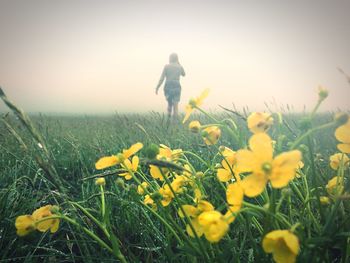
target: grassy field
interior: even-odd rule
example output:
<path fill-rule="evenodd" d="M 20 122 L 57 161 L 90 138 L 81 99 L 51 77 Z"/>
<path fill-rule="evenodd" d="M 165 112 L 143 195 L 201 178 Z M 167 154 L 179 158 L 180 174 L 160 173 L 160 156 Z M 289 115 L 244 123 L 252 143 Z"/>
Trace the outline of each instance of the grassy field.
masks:
<path fill-rule="evenodd" d="M 0 125 L 0 262 L 116 262 L 218 262 L 271 262 L 273 257 L 280 262 L 350 262 L 350 234 L 349 175 L 348 162 L 344 161 L 347 155 L 343 154 L 336 169 L 330 168 L 330 156 L 339 152 L 334 132 L 347 119 L 334 121 L 334 114 L 315 114 L 271 113 L 273 121 L 267 133 L 273 141 L 275 156 L 292 151 L 301 151 L 303 165 L 295 167 L 293 176 L 283 187 L 279 187 L 272 177 L 267 181 L 262 193 L 253 194 L 243 187 L 244 200 L 240 200 L 240 178 L 246 178 L 255 171 L 231 171 L 237 168 L 232 164 L 229 172 L 230 180 L 219 180 L 218 170 L 225 168 L 225 159 L 229 165 L 230 155 L 226 155 L 221 146 L 226 146 L 235 151 L 249 147 L 254 150 L 248 140 L 254 135 L 247 127 L 246 115 L 227 112 L 213 114 L 193 114 L 190 120 L 198 120 L 202 125 L 217 126 L 222 131 L 217 142 L 215 138 L 207 144 L 202 137 L 211 136 L 210 132 L 194 133 L 180 120 L 169 123 L 164 115 L 156 113 L 101 116 L 50 116 L 40 115 L 30 116 L 30 127 L 14 115 L 4 117 Z M 35 210 L 48 204 L 56 206 L 48 214 L 58 217 L 51 220 L 60 221 L 58 231 L 40 231 L 38 226 L 25 236 L 16 235 L 15 219 L 22 215 L 31 215 Z M 144 147 L 134 155 L 140 159 L 137 171 L 128 166 L 119 153 L 140 141 Z M 117 155 L 121 164 L 99 170 L 94 165 L 101 157 Z M 168 158 L 155 158 L 160 143 L 173 149 L 183 149 L 179 155 L 174 150 Z M 164 175 L 164 180 L 155 179 L 149 165 L 154 165 Z M 201 201 L 210 203 L 216 211 L 198 210 Z M 269 177 L 279 164 L 271 162 L 272 167 L 261 168 Z M 336 175 L 340 178 L 335 188 L 326 185 Z M 227 189 L 233 184 L 234 201 L 228 200 Z M 102 175 L 106 185 L 95 185 L 96 175 Z M 122 171 L 132 175 L 131 181 L 119 176 Z M 180 175 L 185 176 L 180 186 L 173 181 Z M 137 188 L 144 181 L 148 182 L 149 188 Z M 275 230 L 287 230 L 278 234 L 267 236 Z M 204 235 L 197 229 L 198 221 Z M 269 244 L 262 245 L 264 236 Z M 190 209 L 197 209 L 195 216 Z"/>

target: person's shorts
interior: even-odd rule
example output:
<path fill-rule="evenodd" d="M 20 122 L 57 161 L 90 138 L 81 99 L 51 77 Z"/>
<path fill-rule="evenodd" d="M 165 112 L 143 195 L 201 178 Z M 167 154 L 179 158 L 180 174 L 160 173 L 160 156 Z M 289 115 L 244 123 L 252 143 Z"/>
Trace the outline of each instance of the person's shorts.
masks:
<path fill-rule="evenodd" d="M 164 94 L 168 102 L 173 103 L 177 103 L 180 101 L 181 93 L 181 86 L 179 82 L 180 81 L 168 81 L 165 83 L 164 90 Z"/>

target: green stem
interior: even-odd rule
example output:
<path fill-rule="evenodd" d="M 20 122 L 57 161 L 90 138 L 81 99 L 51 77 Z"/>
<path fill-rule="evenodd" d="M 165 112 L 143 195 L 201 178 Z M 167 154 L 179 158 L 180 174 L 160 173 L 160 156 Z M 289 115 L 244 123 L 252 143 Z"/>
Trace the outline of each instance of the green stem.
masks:
<path fill-rule="evenodd" d="M 97 219 L 83 207 L 79 204 L 75 202 L 68 202 L 74 206 L 78 207 L 81 211 L 95 223 L 104 233 L 108 239 L 110 239 L 110 235 L 105 227 L 106 226 L 103 226 L 101 222 Z"/>
<path fill-rule="evenodd" d="M 335 123 L 333 120 L 333 122 L 327 123 L 311 129 L 309 130 L 298 138 L 291 146 L 290 149 L 291 150 L 295 149 L 302 141 L 313 133 L 317 131 L 331 127 L 336 124 Z"/>
<path fill-rule="evenodd" d="M 147 205 L 140 201 L 141 206 L 142 205 L 149 211 L 159 219 L 170 231 L 175 237 L 181 246 L 183 243 L 181 239 L 179 237 L 176 232 L 172 227 L 172 226 L 168 224 L 166 220 L 151 208 Z"/>
<path fill-rule="evenodd" d="M 103 224 L 106 225 L 106 215 L 105 213 L 106 209 L 105 205 L 105 201 L 104 186 L 102 185 L 100 185 L 101 199 L 101 213 Z"/>

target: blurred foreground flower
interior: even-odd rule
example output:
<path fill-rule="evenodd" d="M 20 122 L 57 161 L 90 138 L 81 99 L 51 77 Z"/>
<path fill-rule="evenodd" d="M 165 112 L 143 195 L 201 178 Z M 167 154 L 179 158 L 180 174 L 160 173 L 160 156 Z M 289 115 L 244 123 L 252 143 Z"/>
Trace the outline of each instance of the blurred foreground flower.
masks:
<path fill-rule="evenodd" d="M 215 126 L 212 126 L 205 128 L 202 133 L 203 138 L 206 145 L 212 145 L 216 144 L 219 139 L 221 135 L 221 131 L 219 127 Z"/>
<path fill-rule="evenodd" d="M 272 114 L 261 112 L 254 112 L 250 114 L 247 120 L 249 130 L 253 133 L 255 134 L 258 133 L 265 132 L 271 127 L 273 123 L 273 119 L 271 115 Z"/>
<path fill-rule="evenodd" d="M 194 133 L 198 133 L 200 131 L 201 125 L 199 121 L 192 121 L 191 123 L 190 121 L 189 127 L 190 131 Z"/>
<path fill-rule="evenodd" d="M 299 241 L 297 237 L 293 233 L 288 230 L 276 230 L 269 233 L 264 237 L 262 245 L 265 252 L 273 254 L 273 259 L 278 263 L 291 263 L 295 262 L 300 249 L 299 245 Z"/>
<path fill-rule="evenodd" d="M 336 139 L 342 143 L 340 144 L 338 144 L 337 147 L 341 152 L 346 153 L 350 153 L 350 119 L 348 119 L 348 121 L 343 125 L 342 125 L 336 129 L 335 134 Z"/>
<path fill-rule="evenodd" d="M 208 96 L 209 92 L 209 89 L 207 89 L 202 92 L 202 93 L 198 98 L 190 100 L 188 105 L 186 105 L 185 114 L 185 118 L 184 116 L 183 123 L 185 123 L 187 121 L 191 114 L 194 108 L 199 107 L 202 105 L 204 99 Z"/>

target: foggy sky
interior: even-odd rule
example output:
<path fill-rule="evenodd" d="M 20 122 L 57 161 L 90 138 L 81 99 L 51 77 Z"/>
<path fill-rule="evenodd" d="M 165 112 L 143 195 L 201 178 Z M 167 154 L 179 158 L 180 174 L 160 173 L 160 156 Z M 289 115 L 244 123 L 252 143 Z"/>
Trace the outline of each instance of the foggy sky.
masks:
<path fill-rule="evenodd" d="M 350 85 L 338 71 L 339 66 L 350 75 L 350 1 L 301 1 L 222 1 L 118 0 L 101 1 L 81 0 L 0 0 L 0 84 L 10 98 L 28 112 L 54 112 L 109 113 L 116 111 L 165 111 L 166 103 L 162 91 L 157 97 L 154 92 L 163 67 L 168 61 L 169 53 L 177 52 L 187 75 L 181 80 L 182 90 L 180 109 L 183 109 L 188 100 L 206 88 L 210 88 L 211 92 L 205 103 L 205 108 L 218 109 L 218 104 L 231 108 L 233 103 L 239 108 L 246 105 L 253 110 L 264 110 L 264 102 L 295 106 L 295 110 L 311 109 L 317 100 L 317 89 L 320 84 L 330 90 L 330 96 L 320 110 L 349 109 Z M 0 111 L 8 111 L 1 103 Z"/>

